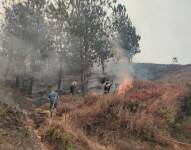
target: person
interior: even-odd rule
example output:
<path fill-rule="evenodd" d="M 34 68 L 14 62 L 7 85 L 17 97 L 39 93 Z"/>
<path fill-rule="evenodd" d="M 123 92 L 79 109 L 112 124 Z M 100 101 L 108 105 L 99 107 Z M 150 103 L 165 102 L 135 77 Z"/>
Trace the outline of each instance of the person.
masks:
<path fill-rule="evenodd" d="M 48 94 L 48 98 L 50 102 L 50 108 L 51 118 L 52 116 L 54 111 L 55 111 L 57 107 L 58 97 L 59 99 L 57 92 L 55 92 L 51 87 L 51 90 Z"/>
<path fill-rule="evenodd" d="M 118 88 L 118 84 L 113 82 L 112 86 L 111 87 L 111 92 L 115 94 L 116 93 Z"/>
<path fill-rule="evenodd" d="M 112 81 L 106 81 L 105 83 L 104 90 L 104 94 L 108 94 L 110 91 L 111 87 L 113 83 L 113 79 Z"/>
<path fill-rule="evenodd" d="M 77 86 L 77 81 L 75 80 L 71 83 L 70 88 L 70 92 L 73 96 L 74 95 L 76 86 Z"/>

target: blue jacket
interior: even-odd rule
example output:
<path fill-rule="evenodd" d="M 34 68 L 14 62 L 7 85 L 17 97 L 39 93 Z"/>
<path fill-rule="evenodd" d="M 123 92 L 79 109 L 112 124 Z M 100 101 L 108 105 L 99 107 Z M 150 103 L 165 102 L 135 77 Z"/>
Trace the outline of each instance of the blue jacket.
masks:
<path fill-rule="evenodd" d="M 52 91 L 48 94 L 48 98 L 49 98 L 51 102 L 56 102 L 58 99 L 58 94 L 56 92 Z"/>

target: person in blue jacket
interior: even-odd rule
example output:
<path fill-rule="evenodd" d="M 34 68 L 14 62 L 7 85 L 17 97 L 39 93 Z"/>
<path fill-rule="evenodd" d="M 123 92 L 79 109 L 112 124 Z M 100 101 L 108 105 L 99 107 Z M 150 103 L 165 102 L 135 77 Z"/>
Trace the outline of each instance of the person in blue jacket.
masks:
<path fill-rule="evenodd" d="M 54 91 L 52 87 L 51 90 L 48 94 L 48 98 L 50 102 L 50 108 L 51 118 L 53 113 L 56 109 L 57 107 L 57 104 L 59 97 L 57 93 L 57 92 Z"/>

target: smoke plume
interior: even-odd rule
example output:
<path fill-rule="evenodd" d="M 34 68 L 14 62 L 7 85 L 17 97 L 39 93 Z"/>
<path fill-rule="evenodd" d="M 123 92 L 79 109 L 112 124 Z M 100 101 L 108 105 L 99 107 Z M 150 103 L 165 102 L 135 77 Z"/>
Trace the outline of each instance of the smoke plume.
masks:
<path fill-rule="evenodd" d="M 127 81 L 132 82 L 133 80 L 132 73 L 133 75 L 133 70 L 132 66 L 129 62 L 127 58 L 127 52 L 124 52 L 126 51 L 119 46 L 117 39 L 116 41 L 112 43 L 112 53 L 114 54 L 114 58 L 111 59 L 107 65 L 106 69 L 106 73 L 111 76 L 115 78 L 114 79 L 118 84 L 122 84 L 125 80 L 129 80 Z"/>

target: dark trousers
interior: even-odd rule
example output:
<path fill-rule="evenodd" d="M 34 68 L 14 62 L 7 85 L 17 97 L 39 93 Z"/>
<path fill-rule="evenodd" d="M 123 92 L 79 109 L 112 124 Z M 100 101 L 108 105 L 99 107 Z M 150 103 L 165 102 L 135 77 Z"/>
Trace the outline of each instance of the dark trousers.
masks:
<path fill-rule="evenodd" d="M 108 94 L 110 92 L 110 88 L 112 87 L 105 87 L 104 90 L 104 94 Z"/>
<path fill-rule="evenodd" d="M 74 94 L 74 90 L 75 88 L 72 84 L 70 87 L 70 92 L 73 96 Z"/>
<path fill-rule="evenodd" d="M 57 101 L 53 102 L 55 101 L 50 101 L 50 108 L 51 112 L 52 110 L 57 108 Z"/>

